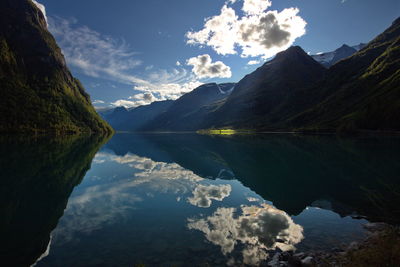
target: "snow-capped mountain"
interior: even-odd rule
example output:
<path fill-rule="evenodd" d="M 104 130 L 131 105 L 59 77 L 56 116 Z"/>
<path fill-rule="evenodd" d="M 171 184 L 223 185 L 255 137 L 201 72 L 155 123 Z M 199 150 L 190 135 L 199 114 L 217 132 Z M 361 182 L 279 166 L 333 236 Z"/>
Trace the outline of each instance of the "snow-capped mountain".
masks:
<path fill-rule="evenodd" d="M 339 48 L 334 51 L 330 52 L 320 53 L 311 56 L 320 63 L 326 67 L 330 67 L 331 66 L 337 62 L 352 55 L 366 46 L 366 44 L 361 43 L 359 44 L 351 47 L 345 44 L 343 45 Z"/>
<path fill-rule="evenodd" d="M 358 51 L 364 48 L 364 47 L 368 44 L 362 43 L 359 44 L 351 47 L 354 48 Z"/>

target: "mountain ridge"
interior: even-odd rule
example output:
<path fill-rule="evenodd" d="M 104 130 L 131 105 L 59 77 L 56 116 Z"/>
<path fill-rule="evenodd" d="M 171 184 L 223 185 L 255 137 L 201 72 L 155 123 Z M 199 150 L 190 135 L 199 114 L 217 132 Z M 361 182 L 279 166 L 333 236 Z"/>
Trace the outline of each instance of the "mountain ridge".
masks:
<path fill-rule="evenodd" d="M 146 131 L 179 131 L 183 130 L 188 131 L 193 130 L 197 130 L 197 126 L 201 124 L 205 114 L 207 114 L 209 108 L 228 97 L 232 92 L 235 85 L 234 83 L 224 83 L 220 84 L 214 83 L 207 83 L 209 84 L 204 84 L 198 87 L 174 101 L 167 111 L 159 115 L 142 127 L 141 130 Z"/>
<path fill-rule="evenodd" d="M 368 130 L 391 131 L 400 130 L 400 102 L 400 19 L 396 19 L 389 28 L 375 38 L 364 48 L 345 60 L 340 61 L 329 69 L 329 74 L 323 85 L 323 93 L 328 96 L 309 110 L 303 112 L 291 120 L 294 125 L 301 128 L 318 130 L 325 129 L 337 130 L 347 132 L 356 131 L 360 129 Z"/>
<path fill-rule="evenodd" d="M 362 43 L 360 43 L 360 44 L 352 46 L 345 44 L 331 52 L 327 52 L 315 54 L 316 55 L 311 55 L 313 58 L 324 66 L 328 68 L 335 64 L 341 60 L 346 58 L 352 55 L 366 46 L 366 44 Z"/>
<path fill-rule="evenodd" d="M 241 128 L 258 128 L 260 123 L 264 123 L 267 114 L 275 114 L 282 111 L 281 107 L 286 101 L 289 95 L 301 87 L 306 87 L 323 77 L 325 73 L 325 68 L 305 53 L 302 48 L 295 46 L 277 54 L 275 58 L 269 61 L 264 64 L 251 74 L 245 76 L 242 80 L 238 82 L 234 90 L 225 103 L 214 112 L 208 115 L 207 122 L 202 128 L 226 127 Z M 269 119 L 273 121 L 279 119 L 273 116 Z M 224 120 L 228 115 L 231 119 L 230 121 Z M 291 75 L 291 79 L 286 79 L 286 75 Z"/>
<path fill-rule="evenodd" d="M 364 131 L 400 131 L 400 17 L 392 25 L 366 45 L 357 45 L 360 50 L 355 52 L 356 48 L 345 45 L 336 50 L 338 55 L 331 58 L 338 62 L 327 68 L 303 51 L 301 47 L 295 46 L 279 53 L 272 59 L 241 79 L 238 83 L 229 85 L 231 89 L 226 89 L 227 94 L 221 94 L 219 86 L 214 83 L 203 85 L 175 100 L 167 110 L 145 124 L 140 130 L 149 131 L 195 131 L 205 129 L 243 129 L 257 131 L 301 131 L 350 133 Z M 212 93 L 206 97 L 202 94 L 208 90 Z"/>

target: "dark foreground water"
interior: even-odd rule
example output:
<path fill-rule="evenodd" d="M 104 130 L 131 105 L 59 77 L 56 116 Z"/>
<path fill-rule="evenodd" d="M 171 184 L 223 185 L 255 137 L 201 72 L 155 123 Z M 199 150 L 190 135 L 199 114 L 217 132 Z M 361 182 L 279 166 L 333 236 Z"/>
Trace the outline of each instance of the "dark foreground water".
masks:
<path fill-rule="evenodd" d="M 117 134 L 108 142 L 99 138 L 22 140 L 6 139 L 0 141 L 0 190 L 1 210 L 0 233 L 1 239 L 0 252 L 3 266 L 89 266 L 188 266 L 263 265 L 274 250 L 329 250 L 363 238 L 364 232 L 362 225 L 369 221 L 400 222 L 400 139 L 391 137 L 343 138 L 328 136 L 263 135 L 257 136 L 205 136 L 184 134 L 156 135 Z"/>

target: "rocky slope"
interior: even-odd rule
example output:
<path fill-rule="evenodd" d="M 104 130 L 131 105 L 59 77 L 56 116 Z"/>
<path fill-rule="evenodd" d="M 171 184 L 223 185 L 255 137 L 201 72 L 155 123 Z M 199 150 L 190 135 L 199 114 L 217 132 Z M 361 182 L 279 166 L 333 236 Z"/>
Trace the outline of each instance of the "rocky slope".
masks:
<path fill-rule="evenodd" d="M 318 101 L 312 106 L 288 121 L 287 125 L 310 130 L 323 131 L 327 130 L 344 131 L 372 130 L 377 131 L 400 131 L 400 17 L 385 31 L 373 40 L 364 48 L 350 57 L 337 63 L 329 69 L 325 80 L 304 93 L 308 94 Z"/>
<path fill-rule="evenodd" d="M 167 111 L 161 114 L 141 128 L 142 130 L 151 131 L 178 131 L 197 130 L 202 125 L 207 114 L 214 108 L 227 99 L 227 98 L 232 92 L 235 87 L 235 83 L 228 83 L 222 84 L 211 83 L 202 85 L 190 92 L 182 96 L 178 99 L 174 101 Z"/>
<path fill-rule="evenodd" d="M 0 102 L 0 132 L 50 132 L 63 133 L 70 132 L 74 133 L 85 132 L 112 132 L 111 127 L 101 119 L 92 106 L 90 98 L 79 81 L 73 77 L 67 67 L 61 51 L 52 35 L 49 33 L 44 15 L 30 0 L 3 0 L 0 5 Z"/>
<path fill-rule="evenodd" d="M 296 105 L 287 108 L 287 104 L 290 98 L 298 91 L 314 84 L 324 77 L 326 69 L 308 55 L 299 47 L 292 47 L 287 50 L 277 54 L 275 58 L 265 64 L 252 73 L 246 76 L 238 82 L 233 93 L 229 96 L 224 104 L 219 107 L 216 111 L 211 113 L 207 116 L 206 123 L 202 128 L 224 127 L 260 129 L 274 125 L 289 114 L 296 114 L 303 106 L 302 102 L 307 100 L 302 98 L 297 101 Z"/>

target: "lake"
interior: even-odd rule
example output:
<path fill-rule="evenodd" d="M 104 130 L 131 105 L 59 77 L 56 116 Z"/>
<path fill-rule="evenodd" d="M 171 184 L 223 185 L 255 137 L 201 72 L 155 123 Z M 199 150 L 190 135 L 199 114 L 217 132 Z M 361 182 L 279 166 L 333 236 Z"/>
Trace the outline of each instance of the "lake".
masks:
<path fill-rule="evenodd" d="M 0 233 L 2 237 L 1 256 L 5 266 L 147 266 L 212 266 L 263 265 L 274 251 L 295 250 L 299 251 L 326 250 L 342 247 L 365 236 L 364 224 L 370 221 L 398 224 L 400 220 L 400 137 L 368 137 L 306 136 L 287 134 L 275 134 L 232 136 L 213 136 L 189 134 L 115 134 L 109 141 L 94 137 L 57 139 L 43 138 L 36 140 L 5 138 L 0 140 L 1 194 L 1 214 Z"/>

